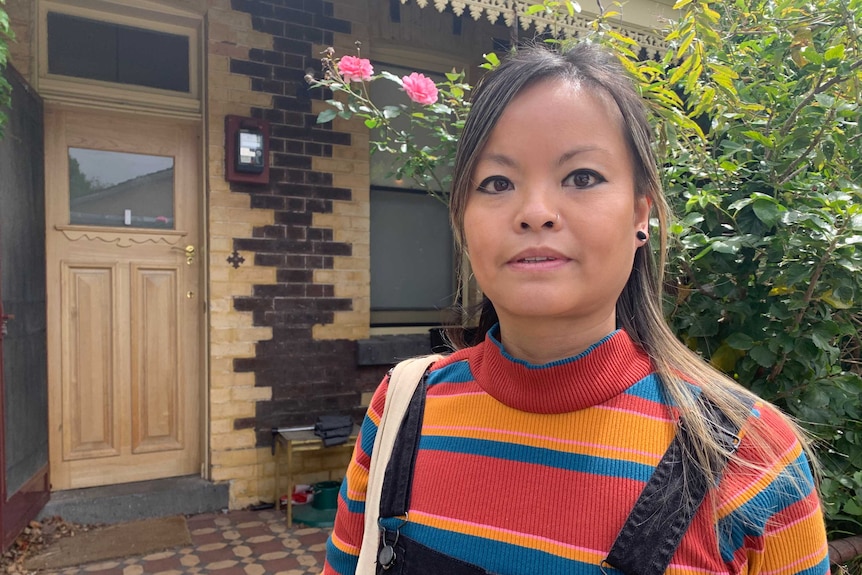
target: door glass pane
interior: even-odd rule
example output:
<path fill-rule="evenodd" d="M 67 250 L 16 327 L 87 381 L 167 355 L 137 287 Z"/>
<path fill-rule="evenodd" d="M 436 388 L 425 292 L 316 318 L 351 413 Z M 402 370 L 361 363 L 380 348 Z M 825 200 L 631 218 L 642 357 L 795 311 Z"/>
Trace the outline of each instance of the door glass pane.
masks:
<path fill-rule="evenodd" d="M 170 157 L 75 148 L 69 148 L 70 224 L 77 225 L 174 229 L 174 159 Z"/>

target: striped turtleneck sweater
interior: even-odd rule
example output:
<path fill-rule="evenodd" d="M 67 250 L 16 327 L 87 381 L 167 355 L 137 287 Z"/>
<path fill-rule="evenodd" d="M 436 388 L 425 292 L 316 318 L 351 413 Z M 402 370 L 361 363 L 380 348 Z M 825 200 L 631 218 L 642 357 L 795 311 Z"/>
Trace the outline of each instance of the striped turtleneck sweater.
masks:
<path fill-rule="evenodd" d="M 482 344 L 457 352 L 436 363 L 429 372 L 426 404 L 407 524 L 400 532 L 421 544 L 498 574 L 600 575 L 600 566 L 638 497 L 675 434 L 674 414 L 667 404 L 648 356 L 620 329 L 576 357 L 536 366 L 510 357 L 491 332 Z M 747 574 L 778 575 L 824 575 L 830 572 L 822 513 L 805 456 L 793 433 L 767 404 L 756 404 L 748 425 L 763 426 L 776 445 L 774 461 L 759 462 L 758 471 L 731 462 L 717 490 L 710 491 L 671 561 L 667 575 Z M 363 533 L 363 515 L 370 458 L 388 384 L 385 378 L 373 397 L 341 489 L 334 529 L 328 543 L 324 575 L 354 574 Z M 740 458 L 753 458 L 756 451 L 746 442 L 743 429 Z"/>

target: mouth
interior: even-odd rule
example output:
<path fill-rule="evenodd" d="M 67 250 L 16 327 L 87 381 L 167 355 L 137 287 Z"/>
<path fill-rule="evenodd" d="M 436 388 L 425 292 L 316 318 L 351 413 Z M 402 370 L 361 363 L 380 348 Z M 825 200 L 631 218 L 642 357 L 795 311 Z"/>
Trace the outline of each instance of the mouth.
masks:
<path fill-rule="evenodd" d="M 553 269 L 569 262 L 570 258 L 552 249 L 546 248 L 533 249 L 525 250 L 517 254 L 508 261 L 509 265 L 515 268 L 530 269 Z"/>

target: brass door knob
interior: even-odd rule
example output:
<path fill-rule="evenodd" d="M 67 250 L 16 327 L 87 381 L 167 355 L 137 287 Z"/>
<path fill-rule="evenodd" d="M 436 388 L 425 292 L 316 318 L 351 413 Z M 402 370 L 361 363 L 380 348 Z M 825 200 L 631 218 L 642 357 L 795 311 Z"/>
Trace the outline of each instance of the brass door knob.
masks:
<path fill-rule="evenodd" d="M 174 247 L 173 249 L 176 250 L 181 251 L 185 254 L 186 258 L 187 265 L 192 265 L 194 261 L 197 252 L 195 247 L 191 244 L 183 248 Z"/>

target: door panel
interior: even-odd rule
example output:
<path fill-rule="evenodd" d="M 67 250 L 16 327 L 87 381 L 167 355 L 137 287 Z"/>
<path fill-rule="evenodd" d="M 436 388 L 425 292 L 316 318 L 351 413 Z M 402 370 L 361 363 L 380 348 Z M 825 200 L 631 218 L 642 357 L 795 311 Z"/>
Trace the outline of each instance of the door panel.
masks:
<path fill-rule="evenodd" d="M 63 456 L 67 460 L 114 456 L 120 454 L 119 435 L 114 415 L 117 375 L 115 371 L 114 348 L 114 301 L 116 266 L 92 267 L 75 266 L 61 261 L 62 277 L 61 285 L 62 309 L 66 312 L 61 319 L 64 347 L 62 382 L 64 394 L 62 405 L 65 430 Z"/>
<path fill-rule="evenodd" d="M 178 347 L 176 326 L 180 324 L 178 281 L 176 269 L 162 269 L 133 266 L 132 299 L 134 307 L 132 311 L 132 375 L 133 429 L 132 448 L 134 453 L 148 453 L 157 451 L 182 449 L 183 436 L 180 424 L 183 399 L 178 375 L 182 359 L 177 355 Z"/>
<path fill-rule="evenodd" d="M 200 390 L 201 278 L 198 254 L 199 244 L 199 124 L 192 122 L 79 110 L 51 105 L 46 111 L 46 157 L 51 168 L 46 175 L 48 241 L 47 258 L 48 286 L 48 332 L 50 357 L 60 358 L 49 365 L 49 392 L 52 483 L 55 490 L 200 473 Z"/>

